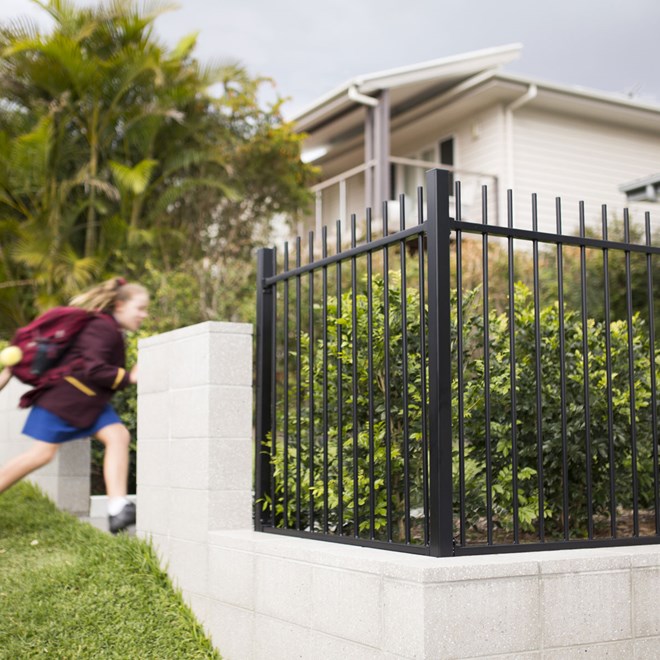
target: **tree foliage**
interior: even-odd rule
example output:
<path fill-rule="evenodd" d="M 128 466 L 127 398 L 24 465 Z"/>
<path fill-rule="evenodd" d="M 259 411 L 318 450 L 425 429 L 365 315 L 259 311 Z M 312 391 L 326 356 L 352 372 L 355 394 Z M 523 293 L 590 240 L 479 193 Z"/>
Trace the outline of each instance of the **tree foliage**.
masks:
<path fill-rule="evenodd" d="M 145 280 L 167 307 L 181 307 L 184 322 L 246 314 L 239 298 L 251 273 L 251 250 L 265 237 L 274 214 L 294 216 L 309 201 L 306 187 L 312 171 L 299 160 L 300 137 L 280 118 L 280 102 L 262 109 L 257 95 L 267 80 L 251 77 L 238 63 L 200 64 L 194 57 L 196 35 L 185 36 L 170 50 L 155 37 L 154 20 L 171 6 L 155 3 L 138 6 L 133 0 L 113 0 L 96 7 L 78 7 L 69 0 L 35 0 L 53 19 L 54 28 L 45 35 L 25 20 L 0 27 L 0 300 L 3 332 L 25 321 L 36 311 L 60 303 L 82 288 L 110 273 Z M 176 275 L 186 280 L 181 291 L 167 284 Z M 178 318 L 160 320 L 158 327 L 172 327 Z"/>

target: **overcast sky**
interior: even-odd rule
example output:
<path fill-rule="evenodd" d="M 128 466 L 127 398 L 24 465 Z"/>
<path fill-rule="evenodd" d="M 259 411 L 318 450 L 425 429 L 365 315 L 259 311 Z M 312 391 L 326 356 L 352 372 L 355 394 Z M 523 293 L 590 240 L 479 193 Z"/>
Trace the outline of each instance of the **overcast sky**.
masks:
<path fill-rule="evenodd" d="M 292 98 L 283 108 L 288 117 L 331 89 L 359 75 L 471 51 L 514 43 L 523 43 L 522 57 L 506 66 L 505 70 L 547 81 L 633 95 L 640 99 L 660 104 L 660 0 L 554 0 L 548 3 L 531 0 L 296 0 L 178 0 L 179 8 L 157 19 L 157 34 L 171 46 L 189 32 L 200 31 L 196 56 L 201 60 L 238 60 L 252 73 L 274 78 L 280 95 Z M 0 0 L 0 22 L 23 16 L 42 17 L 46 14 L 29 0 Z"/>

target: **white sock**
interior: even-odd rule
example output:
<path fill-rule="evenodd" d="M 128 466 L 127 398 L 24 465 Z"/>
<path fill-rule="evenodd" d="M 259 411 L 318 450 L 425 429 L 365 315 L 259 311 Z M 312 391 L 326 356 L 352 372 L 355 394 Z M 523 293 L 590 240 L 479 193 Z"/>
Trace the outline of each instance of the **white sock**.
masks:
<path fill-rule="evenodd" d="M 126 497 L 109 497 L 107 507 L 108 515 L 115 516 L 119 514 L 129 501 Z"/>

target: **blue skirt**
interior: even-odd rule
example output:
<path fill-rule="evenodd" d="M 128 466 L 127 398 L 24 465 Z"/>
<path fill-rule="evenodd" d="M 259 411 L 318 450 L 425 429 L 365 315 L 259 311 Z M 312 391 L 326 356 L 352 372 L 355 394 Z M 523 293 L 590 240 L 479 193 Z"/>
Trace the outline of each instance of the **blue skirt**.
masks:
<path fill-rule="evenodd" d="M 83 429 L 75 427 L 54 414 L 37 405 L 32 407 L 23 429 L 23 434 L 38 440 L 50 443 L 63 443 L 69 441 L 93 436 L 104 427 L 117 423 L 122 423 L 119 417 L 111 405 L 107 404 L 103 411 L 92 425 Z"/>

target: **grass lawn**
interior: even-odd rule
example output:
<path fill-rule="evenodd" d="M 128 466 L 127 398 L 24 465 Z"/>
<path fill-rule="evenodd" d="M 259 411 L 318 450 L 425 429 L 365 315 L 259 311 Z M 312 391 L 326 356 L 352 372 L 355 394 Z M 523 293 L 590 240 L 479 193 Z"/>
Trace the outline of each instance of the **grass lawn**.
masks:
<path fill-rule="evenodd" d="M 60 511 L 33 485 L 21 483 L 0 496 L 0 658 L 15 660 L 26 658 L 71 658 L 178 659 L 219 658 L 202 628 L 162 570 L 151 546 L 143 541 L 123 534 L 113 537 Z"/>

